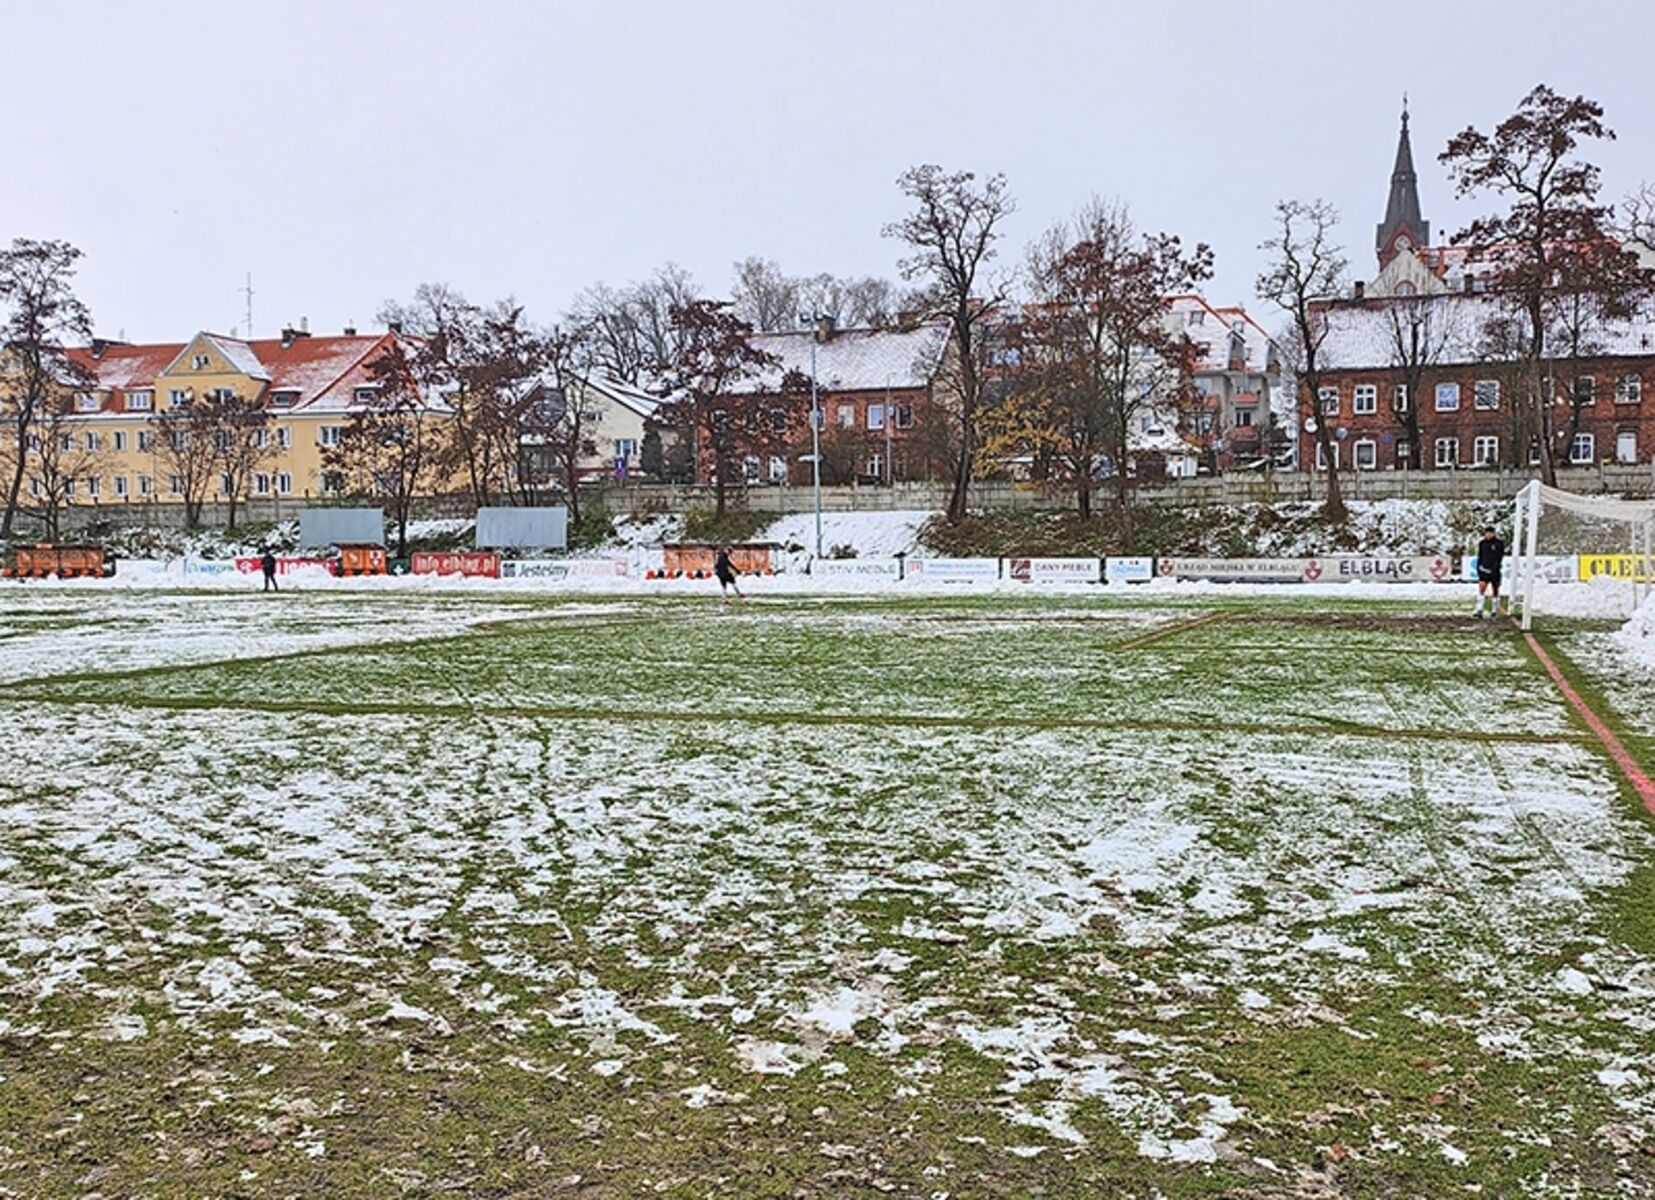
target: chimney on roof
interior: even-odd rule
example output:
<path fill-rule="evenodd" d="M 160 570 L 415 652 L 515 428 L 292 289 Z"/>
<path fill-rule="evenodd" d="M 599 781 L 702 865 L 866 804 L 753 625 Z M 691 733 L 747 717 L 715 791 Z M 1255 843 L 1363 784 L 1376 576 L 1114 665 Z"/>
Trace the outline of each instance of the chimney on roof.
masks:
<path fill-rule="evenodd" d="M 299 323 L 299 332 L 305 336 L 309 335 L 308 316 L 301 316 Z"/>
<path fill-rule="evenodd" d="M 1359 301 L 1363 299 L 1365 294 L 1365 283 L 1361 279 L 1354 282 L 1354 298 Z"/>
<path fill-rule="evenodd" d="M 357 335 L 357 330 L 353 322 L 347 322 L 343 329 L 344 336 L 353 337 Z"/>
<path fill-rule="evenodd" d="M 281 331 L 281 342 L 284 349 L 289 347 L 299 339 L 310 337 L 307 320 L 302 319 L 298 328 L 285 325 Z"/>
<path fill-rule="evenodd" d="M 91 345 L 93 359 L 100 359 L 109 348 L 113 346 L 126 344 L 122 338 L 108 339 L 110 338 L 93 337 Z"/>
<path fill-rule="evenodd" d="M 393 319 L 387 322 L 388 331 L 392 334 L 400 336 L 403 332 L 403 325 L 401 320 L 397 319 Z"/>
<path fill-rule="evenodd" d="M 1477 290 L 1475 277 L 1473 271 L 1467 270 L 1464 274 L 1463 285 L 1465 294 L 1472 294 Z"/>
<path fill-rule="evenodd" d="M 816 318 L 814 338 L 819 343 L 826 343 L 832 340 L 836 331 L 836 318 L 831 315 L 821 315 Z"/>

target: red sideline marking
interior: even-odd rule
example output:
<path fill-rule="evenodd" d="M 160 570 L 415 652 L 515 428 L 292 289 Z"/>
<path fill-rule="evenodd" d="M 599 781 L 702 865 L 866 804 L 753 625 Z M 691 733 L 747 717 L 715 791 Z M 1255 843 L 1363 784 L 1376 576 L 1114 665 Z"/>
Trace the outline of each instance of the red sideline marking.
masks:
<path fill-rule="evenodd" d="M 1523 634 L 1528 645 L 1574 710 L 1603 745 L 1619 768 L 1638 793 L 1651 813 L 1655 815 L 1655 781 L 1649 777 L 1632 757 L 1618 738 L 1567 681 L 1559 669 L 1530 632 Z"/>

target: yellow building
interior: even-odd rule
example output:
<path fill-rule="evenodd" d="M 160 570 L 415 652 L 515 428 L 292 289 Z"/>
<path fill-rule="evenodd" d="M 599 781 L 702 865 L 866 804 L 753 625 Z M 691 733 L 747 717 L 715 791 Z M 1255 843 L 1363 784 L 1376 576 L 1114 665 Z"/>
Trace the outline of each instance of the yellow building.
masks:
<path fill-rule="evenodd" d="M 270 460 L 249 478 L 239 499 L 301 498 L 331 494 L 340 484 L 323 466 L 323 451 L 339 442 L 353 411 L 374 399 L 377 387 L 369 366 L 393 341 L 395 334 L 319 336 L 287 329 L 279 339 L 246 340 L 202 331 L 186 343 L 138 345 L 103 341 L 71 351 L 71 358 L 95 379 L 95 387 L 78 395 L 62 436 L 76 439 L 77 473 L 68 503 L 135 503 L 182 500 L 180 481 L 170 476 L 157 444 L 156 417 L 170 408 L 215 395 L 232 395 L 264 404 L 269 413 Z M 203 497 L 209 501 L 224 500 L 222 480 Z"/>

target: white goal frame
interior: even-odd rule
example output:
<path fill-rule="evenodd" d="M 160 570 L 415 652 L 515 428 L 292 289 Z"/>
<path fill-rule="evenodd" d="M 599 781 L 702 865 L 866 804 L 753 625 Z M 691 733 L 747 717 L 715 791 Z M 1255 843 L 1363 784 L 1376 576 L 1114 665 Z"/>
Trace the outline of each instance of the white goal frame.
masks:
<path fill-rule="evenodd" d="M 1616 498 L 1586 496 L 1546 486 L 1536 479 L 1520 489 L 1514 499 L 1513 539 L 1514 547 L 1513 595 L 1520 598 L 1520 627 L 1526 631 L 1532 628 L 1533 605 L 1540 516 L 1543 506 L 1548 505 L 1581 515 L 1625 522 L 1632 532 L 1627 553 L 1637 556 L 1631 580 L 1634 612 L 1640 606 L 1650 590 L 1649 576 L 1655 572 L 1640 570 L 1643 565 L 1655 566 L 1655 501 L 1629 501 Z"/>

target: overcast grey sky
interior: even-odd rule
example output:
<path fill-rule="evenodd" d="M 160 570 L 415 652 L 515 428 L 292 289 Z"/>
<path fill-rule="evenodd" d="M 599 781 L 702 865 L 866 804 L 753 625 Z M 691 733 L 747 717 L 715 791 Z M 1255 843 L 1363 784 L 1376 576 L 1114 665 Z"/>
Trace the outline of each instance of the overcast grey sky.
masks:
<path fill-rule="evenodd" d="M 1646 3 L 1475 2 L 1147 3 L 1024 0 L 479 2 L 85 3 L 0 0 L 8 47 L 0 127 L 0 237 L 68 238 L 87 253 L 80 286 L 102 333 L 156 341 L 243 323 L 243 276 L 252 271 L 258 335 L 306 315 L 317 332 L 370 321 L 382 300 L 439 279 L 480 300 L 513 294 L 548 322 L 593 281 L 623 282 L 676 259 L 715 294 L 728 289 L 732 261 L 758 252 L 796 272 L 893 273 L 898 250 L 879 230 L 905 210 L 893 180 L 914 162 L 1007 174 L 1020 208 L 1003 249 L 1015 261 L 1030 237 L 1095 194 L 1125 200 L 1141 225 L 1212 243 L 1219 267 L 1211 298 L 1249 304 L 1274 201 L 1322 196 L 1338 205 L 1352 261 L 1371 275 L 1373 226 L 1381 219 L 1402 91 L 1409 92 L 1425 215 L 1445 237 L 1472 212 L 1454 201 L 1434 157 L 1453 131 L 1500 120 L 1537 81 L 1599 99 L 1621 140 L 1596 153 L 1612 196 L 1655 174 L 1655 8 Z"/>

